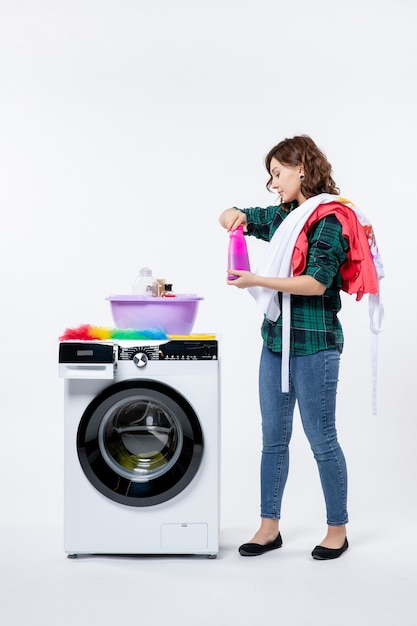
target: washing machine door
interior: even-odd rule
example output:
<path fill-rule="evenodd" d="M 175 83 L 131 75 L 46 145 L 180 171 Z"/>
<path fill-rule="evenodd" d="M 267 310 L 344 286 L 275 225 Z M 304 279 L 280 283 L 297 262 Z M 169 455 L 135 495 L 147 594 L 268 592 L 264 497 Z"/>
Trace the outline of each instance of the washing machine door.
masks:
<path fill-rule="evenodd" d="M 179 392 L 167 385 L 156 381 L 130 379 L 108 387 L 92 401 L 85 411 L 80 421 L 77 436 L 77 447 L 79 460 L 85 474 L 94 487 L 108 498 L 125 505 L 143 507 L 159 504 L 176 496 L 191 482 L 199 467 L 203 452 L 203 439 L 201 427 L 196 413 L 187 401 Z"/>

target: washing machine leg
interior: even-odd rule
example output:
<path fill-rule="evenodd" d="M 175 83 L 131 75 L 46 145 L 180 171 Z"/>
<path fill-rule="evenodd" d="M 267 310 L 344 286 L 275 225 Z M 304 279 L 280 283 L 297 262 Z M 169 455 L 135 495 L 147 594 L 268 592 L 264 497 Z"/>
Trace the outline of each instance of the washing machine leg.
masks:
<path fill-rule="evenodd" d="M 78 558 L 78 554 L 76 553 L 69 553 L 67 556 L 67 558 L 71 559 L 75 559 Z"/>

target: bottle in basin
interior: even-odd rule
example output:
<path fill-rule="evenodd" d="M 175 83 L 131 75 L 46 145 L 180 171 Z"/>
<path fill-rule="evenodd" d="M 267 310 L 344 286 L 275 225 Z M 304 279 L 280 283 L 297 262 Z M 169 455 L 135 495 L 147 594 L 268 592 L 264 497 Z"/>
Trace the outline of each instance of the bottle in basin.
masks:
<path fill-rule="evenodd" d="M 228 270 L 246 270 L 250 271 L 250 265 L 247 247 L 242 225 L 239 225 L 234 231 L 230 231 L 229 236 L 230 236 L 228 250 Z M 228 280 L 234 280 L 239 277 L 232 273 L 228 273 Z"/>
<path fill-rule="evenodd" d="M 165 283 L 163 292 L 162 292 L 161 296 L 167 298 L 174 298 L 176 297 L 176 293 L 174 292 L 172 288 L 172 284 L 169 284 Z"/>
<path fill-rule="evenodd" d="M 134 295 L 147 296 L 153 297 L 154 296 L 158 296 L 159 290 L 159 285 L 156 279 L 153 277 L 151 268 L 145 267 L 140 269 L 139 274 L 132 287 L 132 292 Z"/>

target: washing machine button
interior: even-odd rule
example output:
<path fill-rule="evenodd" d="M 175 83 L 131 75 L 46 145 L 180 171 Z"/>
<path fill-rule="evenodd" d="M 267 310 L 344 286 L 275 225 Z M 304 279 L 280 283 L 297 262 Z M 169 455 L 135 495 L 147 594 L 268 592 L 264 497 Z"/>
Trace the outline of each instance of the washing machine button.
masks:
<path fill-rule="evenodd" d="M 134 364 L 139 368 L 142 368 L 146 366 L 148 362 L 148 357 L 146 353 L 142 352 L 138 352 L 134 355 L 133 360 Z"/>

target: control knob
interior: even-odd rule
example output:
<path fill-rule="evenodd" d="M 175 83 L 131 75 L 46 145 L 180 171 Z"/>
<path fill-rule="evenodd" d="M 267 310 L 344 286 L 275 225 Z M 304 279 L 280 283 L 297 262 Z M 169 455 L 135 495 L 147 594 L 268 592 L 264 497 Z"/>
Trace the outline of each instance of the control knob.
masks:
<path fill-rule="evenodd" d="M 146 353 L 142 352 L 137 352 L 133 357 L 133 361 L 137 368 L 142 368 L 146 366 L 148 361 L 148 357 Z"/>

